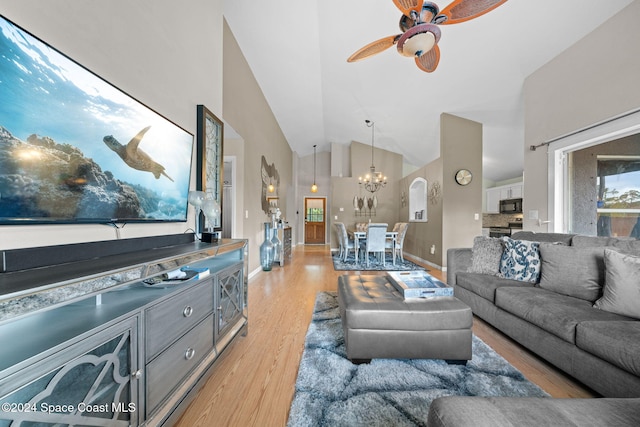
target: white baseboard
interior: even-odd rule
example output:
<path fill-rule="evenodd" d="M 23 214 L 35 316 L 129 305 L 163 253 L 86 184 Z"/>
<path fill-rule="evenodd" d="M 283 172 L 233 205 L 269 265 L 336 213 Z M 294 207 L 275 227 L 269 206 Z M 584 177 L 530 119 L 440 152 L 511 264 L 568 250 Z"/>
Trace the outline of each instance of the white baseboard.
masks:
<path fill-rule="evenodd" d="M 405 253 L 404 252 L 404 257 L 411 260 L 415 262 L 423 263 L 434 268 L 436 268 L 444 272 L 446 271 L 446 268 L 431 262 L 418 257 L 411 254 Z"/>

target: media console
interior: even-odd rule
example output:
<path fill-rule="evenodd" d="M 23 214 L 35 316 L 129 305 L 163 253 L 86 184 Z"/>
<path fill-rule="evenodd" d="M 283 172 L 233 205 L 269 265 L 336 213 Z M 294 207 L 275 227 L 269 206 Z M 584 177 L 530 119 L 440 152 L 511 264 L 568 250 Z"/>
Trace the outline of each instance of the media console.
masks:
<path fill-rule="evenodd" d="M 126 239 L 121 241 L 122 251 L 117 252 L 117 243 L 108 242 L 102 255 L 96 256 L 102 245 L 87 244 L 96 252 L 79 260 L 10 271 L 10 267 L 0 273 L 0 286 L 12 278 L 23 284 L 30 278 L 34 287 L 0 292 L 0 305 L 3 318 L 0 323 L 0 425 L 28 422 L 62 425 L 143 426 L 170 425 L 176 421 L 212 368 L 219 354 L 238 336 L 247 332 L 247 240 L 222 239 L 214 244 L 202 243 L 181 235 L 175 239 Z M 210 275 L 177 284 L 147 285 L 144 280 L 185 266 L 208 268 Z M 69 251 L 83 253 L 82 245 L 69 245 Z"/>

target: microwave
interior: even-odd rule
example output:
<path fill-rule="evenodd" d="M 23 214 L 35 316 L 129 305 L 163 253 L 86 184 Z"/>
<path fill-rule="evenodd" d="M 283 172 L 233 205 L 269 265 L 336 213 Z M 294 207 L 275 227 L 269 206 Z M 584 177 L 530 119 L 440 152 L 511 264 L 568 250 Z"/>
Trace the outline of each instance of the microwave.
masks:
<path fill-rule="evenodd" d="M 500 201 L 500 213 L 505 214 L 509 214 L 522 213 L 522 198 L 515 199 L 506 199 Z"/>

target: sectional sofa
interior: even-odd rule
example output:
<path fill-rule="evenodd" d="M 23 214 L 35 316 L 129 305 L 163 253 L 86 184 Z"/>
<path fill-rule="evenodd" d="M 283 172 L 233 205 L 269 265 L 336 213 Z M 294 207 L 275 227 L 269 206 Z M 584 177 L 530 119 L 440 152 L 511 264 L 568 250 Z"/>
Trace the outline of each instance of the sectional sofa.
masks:
<path fill-rule="evenodd" d="M 620 239 L 549 233 L 518 232 L 513 237 L 501 240 L 482 237 L 475 238 L 474 248 L 452 249 L 448 251 L 447 281 L 454 286 L 454 295 L 472 307 L 473 313 L 532 351 L 605 397 L 640 397 L 640 257 L 640 240 Z"/>
<path fill-rule="evenodd" d="M 497 239 L 476 237 L 473 248 L 449 249 L 448 254 L 447 282 L 454 287 L 454 294 L 471 307 L 474 314 L 605 397 L 601 399 L 576 399 L 449 397 L 436 399 L 430 406 L 428 422 L 429 427 L 461 426 L 536 426 L 543 425 L 570 426 L 640 426 L 640 256 L 640 240 L 582 236 L 569 234 L 518 232 L 510 238 Z"/>

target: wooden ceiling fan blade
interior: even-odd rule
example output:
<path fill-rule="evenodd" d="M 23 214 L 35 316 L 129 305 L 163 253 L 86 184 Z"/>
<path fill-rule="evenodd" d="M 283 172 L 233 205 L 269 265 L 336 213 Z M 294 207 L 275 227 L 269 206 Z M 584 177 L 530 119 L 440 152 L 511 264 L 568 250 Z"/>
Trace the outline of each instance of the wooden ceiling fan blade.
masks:
<path fill-rule="evenodd" d="M 377 54 L 391 47 L 396 44 L 401 35 L 394 35 L 377 40 L 363 47 L 350 56 L 347 60 L 347 62 L 355 62 L 369 57 Z"/>
<path fill-rule="evenodd" d="M 415 13 L 419 13 L 422 7 L 423 1 L 421 0 L 393 0 L 394 3 L 399 10 L 406 16 L 411 17 L 411 11 L 414 11 Z"/>
<path fill-rule="evenodd" d="M 418 57 L 415 58 L 416 65 L 423 71 L 430 73 L 434 71 L 437 67 L 440 59 L 440 51 L 437 43 L 431 50 Z"/>
<path fill-rule="evenodd" d="M 434 18 L 434 22 L 438 24 L 445 25 L 458 23 L 470 20 L 480 16 L 496 8 L 506 2 L 508 0 L 455 0 L 444 9 L 439 15 Z"/>

